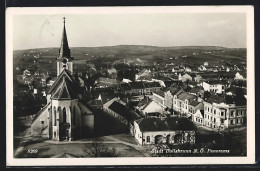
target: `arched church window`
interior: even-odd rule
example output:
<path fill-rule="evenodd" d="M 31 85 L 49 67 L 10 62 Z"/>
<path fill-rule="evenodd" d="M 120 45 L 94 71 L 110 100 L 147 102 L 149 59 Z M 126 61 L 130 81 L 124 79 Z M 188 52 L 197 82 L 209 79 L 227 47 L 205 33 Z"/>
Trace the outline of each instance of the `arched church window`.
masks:
<path fill-rule="evenodd" d="M 76 110 L 74 105 L 73 110 L 73 124 L 76 125 Z"/>
<path fill-rule="evenodd" d="M 56 114 L 56 107 L 54 105 L 53 110 L 54 118 L 53 122 L 54 120 L 54 126 L 58 125 L 57 124 L 56 121 L 57 123 Z"/>
<path fill-rule="evenodd" d="M 61 111 L 62 113 L 61 108 L 62 107 L 58 107 L 57 112 L 58 110 L 59 121 L 62 122 L 62 118 Z"/>
<path fill-rule="evenodd" d="M 66 112 L 66 108 L 64 106 L 63 111 L 63 123 L 66 123 L 67 121 Z"/>

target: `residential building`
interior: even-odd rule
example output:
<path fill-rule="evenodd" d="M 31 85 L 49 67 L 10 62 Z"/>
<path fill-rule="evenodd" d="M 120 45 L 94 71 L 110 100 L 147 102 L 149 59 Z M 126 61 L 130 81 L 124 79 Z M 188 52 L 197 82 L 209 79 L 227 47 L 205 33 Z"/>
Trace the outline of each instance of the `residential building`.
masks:
<path fill-rule="evenodd" d="M 182 125 L 180 125 L 180 118 L 174 117 L 168 118 L 146 117 L 147 118 L 142 118 L 134 121 L 134 125 L 133 127 L 134 131 L 134 135 L 139 144 L 143 145 L 156 144 L 182 144 L 187 143 L 194 144 L 195 142 L 195 132 L 191 125 L 185 125 L 186 129 L 184 130 L 181 129 Z M 193 124 L 191 123 L 189 122 L 189 124 Z"/>
<path fill-rule="evenodd" d="M 239 126 L 246 124 L 246 117 L 247 113 L 246 104 L 238 106 L 235 103 L 232 97 L 233 96 L 218 96 L 216 95 L 211 97 L 204 101 L 204 125 L 211 128 L 219 129 L 223 129 L 232 127 Z"/>
<path fill-rule="evenodd" d="M 204 89 L 205 91 L 212 92 L 219 94 L 223 94 L 225 91 L 225 83 L 221 80 L 212 80 L 208 81 L 205 81 L 201 83 L 201 85 Z"/>

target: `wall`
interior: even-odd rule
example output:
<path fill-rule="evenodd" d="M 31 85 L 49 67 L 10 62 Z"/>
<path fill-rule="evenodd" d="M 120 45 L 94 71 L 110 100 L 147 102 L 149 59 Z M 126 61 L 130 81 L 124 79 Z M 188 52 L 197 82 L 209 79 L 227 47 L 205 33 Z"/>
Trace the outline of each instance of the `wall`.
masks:
<path fill-rule="evenodd" d="M 46 105 L 41 111 L 39 111 L 40 113 L 38 117 L 34 121 L 31 126 L 31 135 L 36 136 L 41 136 L 45 138 L 49 138 L 49 114 L 48 109 L 50 106 L 50 104 Z"/>

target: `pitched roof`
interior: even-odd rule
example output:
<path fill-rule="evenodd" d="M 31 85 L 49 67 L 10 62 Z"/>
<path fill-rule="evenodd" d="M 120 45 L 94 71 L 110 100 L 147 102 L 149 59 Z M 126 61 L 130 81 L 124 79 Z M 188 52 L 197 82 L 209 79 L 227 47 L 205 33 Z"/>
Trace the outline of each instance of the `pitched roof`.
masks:
<path fill-rule="evenodd" d="M 75 84 L 76 82 L 75 78 L 71 75 L 70 71 L 66 69 L 64 69 L 57 78 L 51 87 L 48 91 L 48 94 L 50 94 L 54 92 L 56 92 L 57 88 L 62 81 L 63 81 L 63 77 L 67 78 L 67 79 Z"/>
<path fill-rule="evenodd" d="M 160 90 L 159 90 L 155 93 L 162 97 L 165 97 L 165 95 L 164 91 Z"/>
<path fill-rule="evenodd" d="M 201 103 L 199 102 L 194 100 L 190 102 L 192 103 L 188 104 L 192 106 L 195 107 L 199 104 Z"/>
<path fill-rule="evenodd" d="M 203 91 L 203 87 L 199 86 L 195 86 L 197 87 L 193 87 L 189 92 L 191 93 L 195 93 L 195 94 L 201 91 L 202 89 Z"/>
<path fill-rule="evenodd" d="M 67 78 L 63 77 L 63 80 L 59 87 L 58 87 L 56 92 L 51 96 L 51 99 L 65 100 L 68 99 L 76 99 L 78 98 L 76 93 L 74 91 L 72 87 L 71 83 Z"/>
<path fill-rule="evenodd" d="M 138 124 L 141 131 L 141 132 L 150 131 L 165 131 L 184 130 L 193 130 L 194 127 L 192 122 L 187 120 L 183 121 L 185 120 L 182 118 L 173 117 L 167 118 L 162 118 L 148 117 L 146 118 L 142 118 L 135 121 Z M 185 125 L 187 126 L 184 126 Z"/>
<path fill-rule="evenodd" d="M 145 89 L 145 87 L 143 83 L 144 82 L 130 82 L 129 84 L 132 89 Z"/>
<path fill-rule="evenodd" d="M 160 82 L 144 82 L 144 86 L 147 88 L 160 87 L 161 87 L 159 83 Z"/>
<path fill-rule="evenodd" d="M 126 118 L 127 118 L 127 115 L 128 111 L 126 107 L 127 106 L 125 106 L 122 104 L 116 101 L 114 101 L 108 108 L 120 115 Z"/>
<path fill-rule="evenodd" d="M 192 100 L 197 96 L 187 93 L 188 92 L 183 92 L 179 94 L 177 98 L 183 101 L 187 99 L 188 100 Z"/>
<path fill-rule="evenodd" d="M 183 88 L 178 86 L 171 86 L 170 89 L 171 94 L 173 95 L 177 95 L 178 96 L 183 90 Z"/>

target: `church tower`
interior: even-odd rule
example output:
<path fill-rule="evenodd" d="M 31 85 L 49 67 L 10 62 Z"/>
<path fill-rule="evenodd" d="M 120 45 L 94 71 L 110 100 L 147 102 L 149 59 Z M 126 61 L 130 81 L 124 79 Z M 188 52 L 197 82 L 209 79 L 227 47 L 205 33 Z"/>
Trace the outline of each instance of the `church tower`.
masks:
<path fill-rule="evenodd" d="M 73 74 L 73 59 L 75 59 L 71 57 L 70 51 L 67 38 L 65 23 L 65 18 L 64 16 L 63 21 L 64 25 L 63 30 L 61 41 L 61 45 L 59 51 L 59 57 L 57 59 L 57 75 L 58 77 L 63 70 L 63 69 L 67 69 L 68 70 Z"/>

